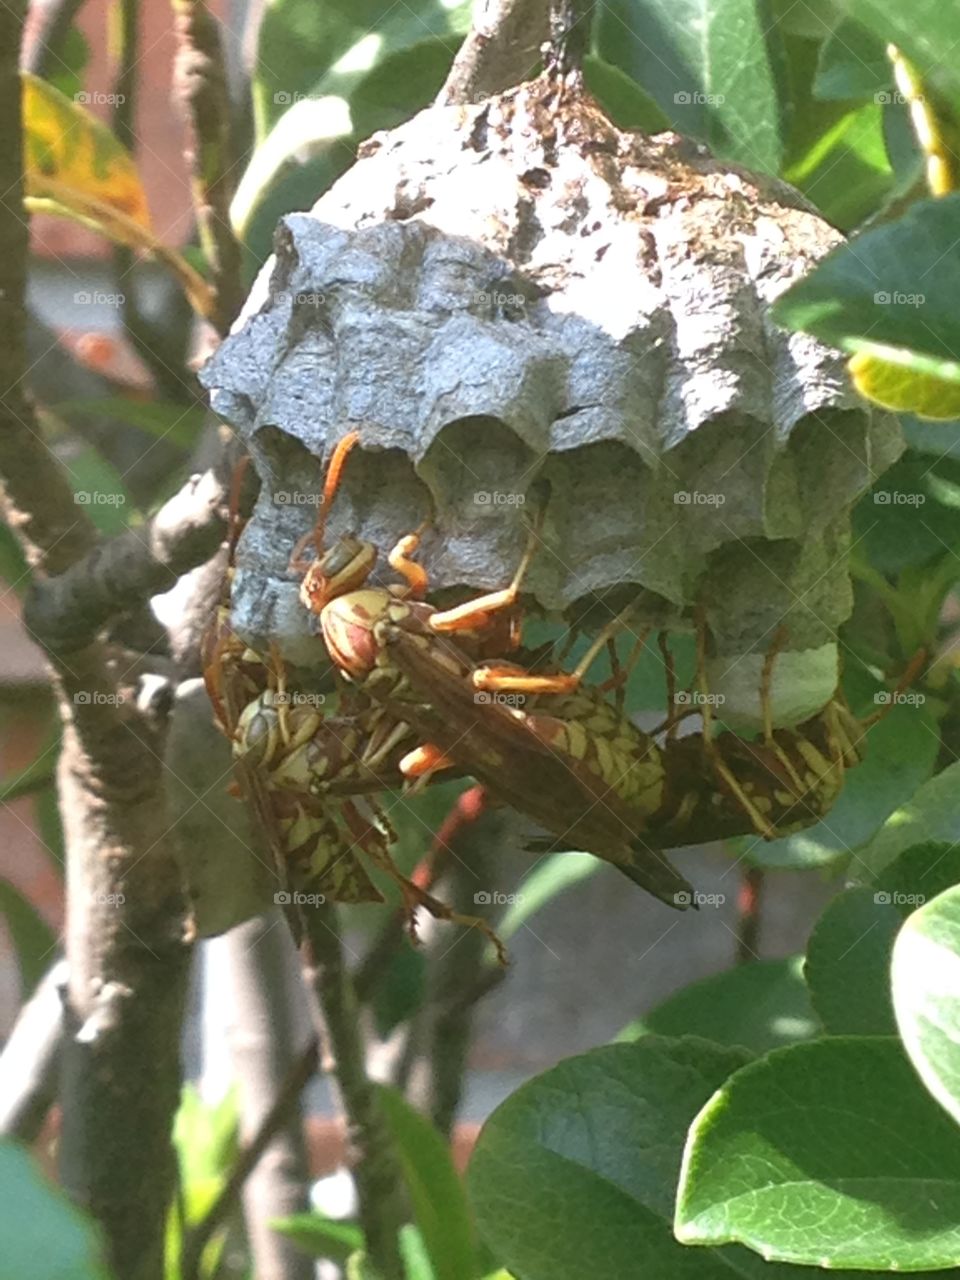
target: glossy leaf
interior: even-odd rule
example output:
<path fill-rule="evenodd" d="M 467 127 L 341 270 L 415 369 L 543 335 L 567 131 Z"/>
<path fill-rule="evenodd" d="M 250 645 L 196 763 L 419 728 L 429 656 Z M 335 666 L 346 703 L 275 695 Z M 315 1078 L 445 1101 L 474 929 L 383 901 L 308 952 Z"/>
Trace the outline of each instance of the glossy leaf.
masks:
<path fill-rule="evenodd" d="M 622 1031 L 617 1040 L 632 1041 L 651 1033 L 666 1036 L 698 1035 L 721 1045 L 741 1046 L 756 1054 L 814 1036 L 820 1029 L 802 974 L 802 957 L 795 956 L 787 959 L 767 960 L 741 965 L 686 986 Z"/>
<path fill-rule="evenodd" d="M 743 1243 L 767 1259 L 820 1267 L 912 1271 L 954 1267 L 960 1248 L 960 1146 L 955 1125 L 926 1093 L 896 1037 L 830 1037 L 780 1049 L 736 1072 L 703 1108 L 690 1129 L 679 1187 L 675 1228 L 678 1238 L 689 1244 Z"/>
<path fill-rule="evenodd" d="M 569 1059 L 523 1086 L 495 1111 L 484 1127 L 468 1170 L 468 1186 L 483 1237 L 508 1268 L 526 1280 L 583 1280 L 584 1276 L 616 1276 L 620 1280 L 666 1275 L 677 1280 L 712 1280 L 750 1274 L 748 1256 L 736 1251 L 702 1253 L 683 1249 L 669 1231 L 682 1137 L 695 1112 L 745 1059 L 744 1052 L 689 1038 L 674 1041 L 650 1035 L 636 1043 L 609 1046 Z M 781 1280 L 780 1271 L 772 1269 L 769 1280 Z"/>
<path fill-rule="evenodd" d="M 615 0 L 601 7 L 596 34 L 598 51 L 605 61 L 619 67 L 648 93 L 679 132 L 705 139 L 716 153 L 756 170 L 778 172 L 783 154 L 780 105 L 776 78 L 779 32 L 764 19 L 752 0 Z"/>
<path fill-rule="evenodd" d="M 955 88 L 960 88 L 960 79 L 955 52 L 960 40 L 960 11 L 956 6 L 936 0 L 914 0 L 907 6 L 896 0 L 837 0 L 839 7 L 860 24 L 872 31 L 878 40 L 897 44 L 923 68 L 935 68 L 951 81 Z"/>
<path fill-rule="evenodd" d="M 960 1123 L 960 887 L 954 886 L 924 905 L 907 919 L 894 947 L 892 969 L 892 991 L 897 1023 L 903 1043 L 920 1077 L 932 1096 Z"/>
<path fill-rule="evenodd" d="M 909 801 L 896 810 L 866 846 L 858 850 L 857 871 L 868 874 L 880 872 L 897 858 L 904 850 L 927 841 L 938 841 L 951 844 L 960 844 L 960 806 L 956 803 L 960 787 L 960 762 L 955 762 L 927 781 Z"/>

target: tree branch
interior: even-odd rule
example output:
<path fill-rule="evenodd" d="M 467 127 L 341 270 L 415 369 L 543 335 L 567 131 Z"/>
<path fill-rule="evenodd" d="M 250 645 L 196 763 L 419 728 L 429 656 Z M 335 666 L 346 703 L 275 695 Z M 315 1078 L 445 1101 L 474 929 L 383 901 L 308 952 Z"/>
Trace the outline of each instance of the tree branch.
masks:
<path fill-rule="evenodd" d="M 476 6 L 472 27 L 454 61 L 447 79 L 437 98 L 438 103 L 450 105 L 474 102 L 501 92 L 531 77 L 539 64 L 541 45 L 547 40 L 549 0 L 486 0 Z"/>
<path fill-rule="evenodd" d="M 399 1159 L 366 1068 L 365 1050 L 361 1033 L 360 1009 L 353 983 L 346 968 L 334 907 L 310 907 L 304 912 L 306 933 L 304 951 L 306 976 L 316 999 L 325 1042 L 325 1067 L 333 1073 L 338 1086 L 347 1123 L 348 1149 L 357 1190 L 360 1222 L 364 1232 L 366 1252 L 374 1269 L 386 1280 L 402 1280 L 404 1272 L 399 1252 L 398 1232 L 405 1220 L 405 1192 Z"/>

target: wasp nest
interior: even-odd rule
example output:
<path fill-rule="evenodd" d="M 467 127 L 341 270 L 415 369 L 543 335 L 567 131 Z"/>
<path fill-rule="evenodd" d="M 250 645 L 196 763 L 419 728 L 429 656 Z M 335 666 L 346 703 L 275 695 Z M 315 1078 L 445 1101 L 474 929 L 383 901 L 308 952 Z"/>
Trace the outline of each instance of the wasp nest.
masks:
<path fill-rule="evenodd" d="M 234 622 L 253 639 L 278 638 L 291 659 L 303 661 L 308 625 L 287 566 L 291 548 L 315 520 L 324 452 L 349 429 L 358 428 L 364 452 L 353 452 L 329 520 L 329 536 L 350 528 L 383 548 L 429 519 L 420 554 L 436 589 L 501 587 L 514 573 L 533 511 L 542 511 L 542 542 L 525 587 L 545 612 L 597 618 L 640 591 L 640 620 L 683 627 L 695 602 L 705 605 L 719 652 L 737 654 L 764 648 L 782 621 L 794 651 L 828 647 L 851 604 L 845 560 L 851 506 L 901 449 L 897 422 L 854 398 L 839 355 L 807 336 L 782 332 L 768 318 L 771 301 L 841 239 L 790 187 L 720 164 L 702 147 L 671 133 L 652 137 L 616 130 L 589 98 L 557 94 L 541 79 L 474 106 L 436 107 L 364 145 L 357 163 L 309 212 L 286 217 L 239 326 L 203 372 L 216 408 L 246 440 L 264 485 L 240 547 Z"/>

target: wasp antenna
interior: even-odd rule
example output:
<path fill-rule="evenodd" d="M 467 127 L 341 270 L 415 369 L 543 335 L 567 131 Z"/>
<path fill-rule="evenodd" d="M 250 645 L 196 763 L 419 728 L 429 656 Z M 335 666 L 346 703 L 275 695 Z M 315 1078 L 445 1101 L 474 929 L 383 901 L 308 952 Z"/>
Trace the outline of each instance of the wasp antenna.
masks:
<path fill-rule="evenodd" d="M 322 500 L 313 536 L 317 555 L 321 556 L 323 552 L 323 540 L 328 510 L 339 487 L 343 470 L 347 457 L 359 440 L 359 432 L 354 430 L 345 434 L 337 443 L 331 455 L 326 471 L 322 494 Z"/>

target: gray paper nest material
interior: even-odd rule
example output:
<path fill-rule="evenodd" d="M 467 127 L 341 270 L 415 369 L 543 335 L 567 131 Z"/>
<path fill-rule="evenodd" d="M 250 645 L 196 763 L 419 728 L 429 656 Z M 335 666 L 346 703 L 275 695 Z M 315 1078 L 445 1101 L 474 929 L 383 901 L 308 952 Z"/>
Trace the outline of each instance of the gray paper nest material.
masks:
<path fill-rule="evenodd" d="M 707 600 L 713 629 L 727 653 L 769 643 L 770 630 L 786 617 L 793 648 L 823 644 L 850 610 L 844 558 L 850 506 L 901 450 L 897 423 L 854 398 L 839 355 L 809 337 L 780 331 L 769 321 L 769 303 L 841 239 L 787 186 L 721 166 L 701 147 L 670 133 L 652 138 L 616 130 L 589 100 L 558 102 L 541 80 L 474 106 L 433 108 L 365 144 L 357 164 L 306 214 L 290 215 L 277 228 L 276 252 L 251 293 L 244 320 L 203 371 L 215 408 L 245 438 L 265 484 L 239 552 L 234 622 L 252 638 L 279 637 L 289 657 L 302 660 L 307 626 L 287 564 L 292 546 L 314 521 L 324 449 L 356 427 L 365 450 L 352 455 L 328 524 L 331 537 L 348 527 L 384 548 L 431 516 L 421 551 L 435 587 L 495 588 L 508 582 L 527 538 L 526 516 L 546 497 L 543 543 L 526 585 L 544 609 L 579 617 L 601 597 L 611 606 L 641 587 L 649 619 L 677 621 L 698 598 Z"/>

